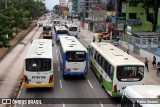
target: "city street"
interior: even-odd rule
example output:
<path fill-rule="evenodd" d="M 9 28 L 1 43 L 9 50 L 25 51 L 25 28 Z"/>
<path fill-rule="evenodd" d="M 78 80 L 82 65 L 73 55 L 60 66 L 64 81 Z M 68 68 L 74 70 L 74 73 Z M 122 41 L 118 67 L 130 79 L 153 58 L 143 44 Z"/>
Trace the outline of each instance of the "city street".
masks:
<path fill-rule="evenodd" d="M 54 38 L 52 39 L 54 45 L 53 50 L 53 60 L 54 62 L 53 66 L 54 70 L 54 79 L 55 87 L 53 88 L 43 88 L 27 89 L 22 86 L 22 89 L 20 90 L 18 98 L 89 98 L 87 99 L 94 98 L 111 98 L 107 93 L 100 85 L 100 83 L 95 75 L 91 69 L 90 68 L 87 76 L 82 76 L 66 78 L 64 79 L 62 75 L 59 63 L 59 46 L 56 45 Z M 21 77 L 23 69 L 23 61 L 26 54 L 31 44 L 30 41 L 39 38 L 41 33 L 42 33 L 42 28 L 36 27 L 26 36 L 23 41 L 26 45 L 20 44 L 17 45 L 1 62 L 0 66 L 1 70 L 0 75 L 0 85 L 3 87 L 0 87 L 0 97 L 3 98 L 10 98 L 10 97 L 17 85 L 17 81 L 19 81 Z M 112 104 L 100 104 L 102 103 L 96 104 L 58 104 L 50 105 L 52 104 L 42 105 L 15 105 L 15 107 L 43 107 L 41 106 L 50 107 L 117 107 L 116 101 L 114 101 L 110 103 Z M 79 36 L 78 38 L 83 45 L 87 48 L 90 42 L 92 42 L 93 36 L 96 36 L 96 34 L 92 32 L 85 29 L 80 28 L 82 32 L 79 32 Z M 146 84 L 150 84 L 151 85 L 155 84 L 160 85 L 160 78 L 155 75 L 156 70 L 152 70 L 152 66 L 149 66 L 150 70 L 150 72 L 145 72 L 146 76 Z M 131 52 L 130 54 L 135 57 L 142 61 L 143 61 L 143 58 Z M 74 23 L 80 26 L 80 22 L 75 20 Z M 50 22 L 51 21 L 46 20 L 42 22 L 44 23 L 43 24 Z M 109 41 L 105 41 L 103 42 L 107 42 Z M 122 49 L 124 48 L 118 47 Z"/>

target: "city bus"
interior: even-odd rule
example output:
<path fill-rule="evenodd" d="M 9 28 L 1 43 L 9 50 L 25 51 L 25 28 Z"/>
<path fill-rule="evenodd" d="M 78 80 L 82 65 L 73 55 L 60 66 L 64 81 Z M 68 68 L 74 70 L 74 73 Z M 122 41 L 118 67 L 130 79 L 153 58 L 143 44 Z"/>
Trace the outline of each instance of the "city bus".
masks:
<path fill-rule="evenodd" d="M 53 30 L 51 25 L 49 24 L 44 26 L 43 27 L 43 35 L 42 35 L 44 39 L 52 38 L 53 36 L 52 30 Z"/>
<path fill-rule="evenodd" d="M 133 85 L 143 85 L 145 82 L 144 67 L 144 63 L 143 63 L 130 55 L 111 44 L 110 43 L 106 43 L 100 42 L 101 43 L 94 42 L 96 43 L 90 43 L 90 66 L 93 70 L 98 78 L 102 87 L 113 97 L 121 97 L 125 87 Z"/>
<path fill-rule="evenodd" d="M 64 77 L 68 75 L 87 75 L 88 69 L 88 52 L 86 48 L 75 38 L 77 37 L 71 36 L 61 36 L 59 37 L 60 43 L 60 62 L 62 73 Z"/>
<path fill-rule="evenodd" d="M 54 19 L 53 22 L 53 29 L 55 26 L 59 26 L 60 24 L 60 20 L 58 19 Z"/>
<path fill-rule="evenodd" d="M 37 39 L 33 40 L 29 50 L 27 54 L 24 59 L 24 70 L 23 74 L 24 80 L 24 87 L 28 88 L 45 87 L 54 87 L 54 79 L 53 66 L 53 62 L 52 45 L 52 41 L 47 39 Z"/>
<path fill-rule="evenodd" d="M 68 30 L 64 27 L 66 26 L 55 26 L 55 41 L 57 42 L 59 40 L 59 36 L 64 36 L 68 35 Z"/>
<path fill-rule="evenodd" d="M 68 33 L 69 35 L 77 37 L 78 35 L 78 28 L 77 30 L 78 27 L 76 25 L 72 24 L 67 24 L 64 26 L 68 29 Z"/>
<path fill-rule="evenodd" d="M 122 99 L 120 104 L 118 104 L 118 107 L 160 107 L 160 102 L 159 104 L 160 98 L 160 85 L 136 85 L 132 86 L 127 86 L 123 93 Z"/>

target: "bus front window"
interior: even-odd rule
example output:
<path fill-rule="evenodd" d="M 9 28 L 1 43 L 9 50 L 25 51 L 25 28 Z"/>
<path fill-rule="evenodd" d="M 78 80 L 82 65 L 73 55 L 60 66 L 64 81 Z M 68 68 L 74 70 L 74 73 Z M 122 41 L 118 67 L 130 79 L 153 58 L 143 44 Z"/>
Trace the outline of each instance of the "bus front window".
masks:
<path fill-rule="evenodd" d="M 86 59 L 86 52 L 82 51 L 70 51 L 66 52 L 66 60 L 69 62 L 84 62 Z"/>
<path fill-rule="evenodd" d="M 118 66 L 117 69 L 117 79 L 120 81 L 125 81 L 123 82 L 129 81 L 127 82 L 131 81 L 129 82 L 136 81 L 141 81 L 143 79 L 144 73 L 144 67 L 142 66 Z"/>

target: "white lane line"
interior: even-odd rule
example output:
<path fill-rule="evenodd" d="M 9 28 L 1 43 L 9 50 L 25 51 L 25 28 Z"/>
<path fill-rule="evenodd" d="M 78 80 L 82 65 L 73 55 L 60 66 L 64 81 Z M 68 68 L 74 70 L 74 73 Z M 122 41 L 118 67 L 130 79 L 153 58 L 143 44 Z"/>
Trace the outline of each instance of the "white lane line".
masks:
<path fill-rule="evenodd" d="M 93 89 L 93 87 L 90 81 L 87 79 L 88 82 L 91 88 Z"/>
<path fill-rule="evenodd" d="M 58 56 L 57 59 L 58 61 Z"/>
<path fill-rule="evenodd" d="M 100 101 L 100 106 L 103 107 L 104 107 L 102 103 Z"/>
<path fill-rule="evenodd" d="M 57 49 L 56 52 L 57 54 Z"/>
<path fill-rule="evenodd" d="M 58 67 L 58 71 L 60 71 L 59 65 Z"/>
<path fill-rule="evenodd" d="M 60 87 L 62 90 L 62 83 L 60 79 Z"/>
<path fill-rule="evenodd" d="M 65 107 L 65 104 L 63 102 L 63 107 Z"/>

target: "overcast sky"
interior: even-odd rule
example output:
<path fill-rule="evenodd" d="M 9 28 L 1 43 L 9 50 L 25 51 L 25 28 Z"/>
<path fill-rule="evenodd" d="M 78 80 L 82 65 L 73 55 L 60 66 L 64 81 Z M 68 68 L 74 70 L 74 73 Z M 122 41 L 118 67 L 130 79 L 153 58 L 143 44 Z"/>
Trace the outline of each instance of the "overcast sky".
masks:
<path fill-rule="evenodd" d="M 46 6 L 47 9 L 52 10 L 54 6 L 58 4 L 59 6 L 59 0 L 45 0 Z"/>

